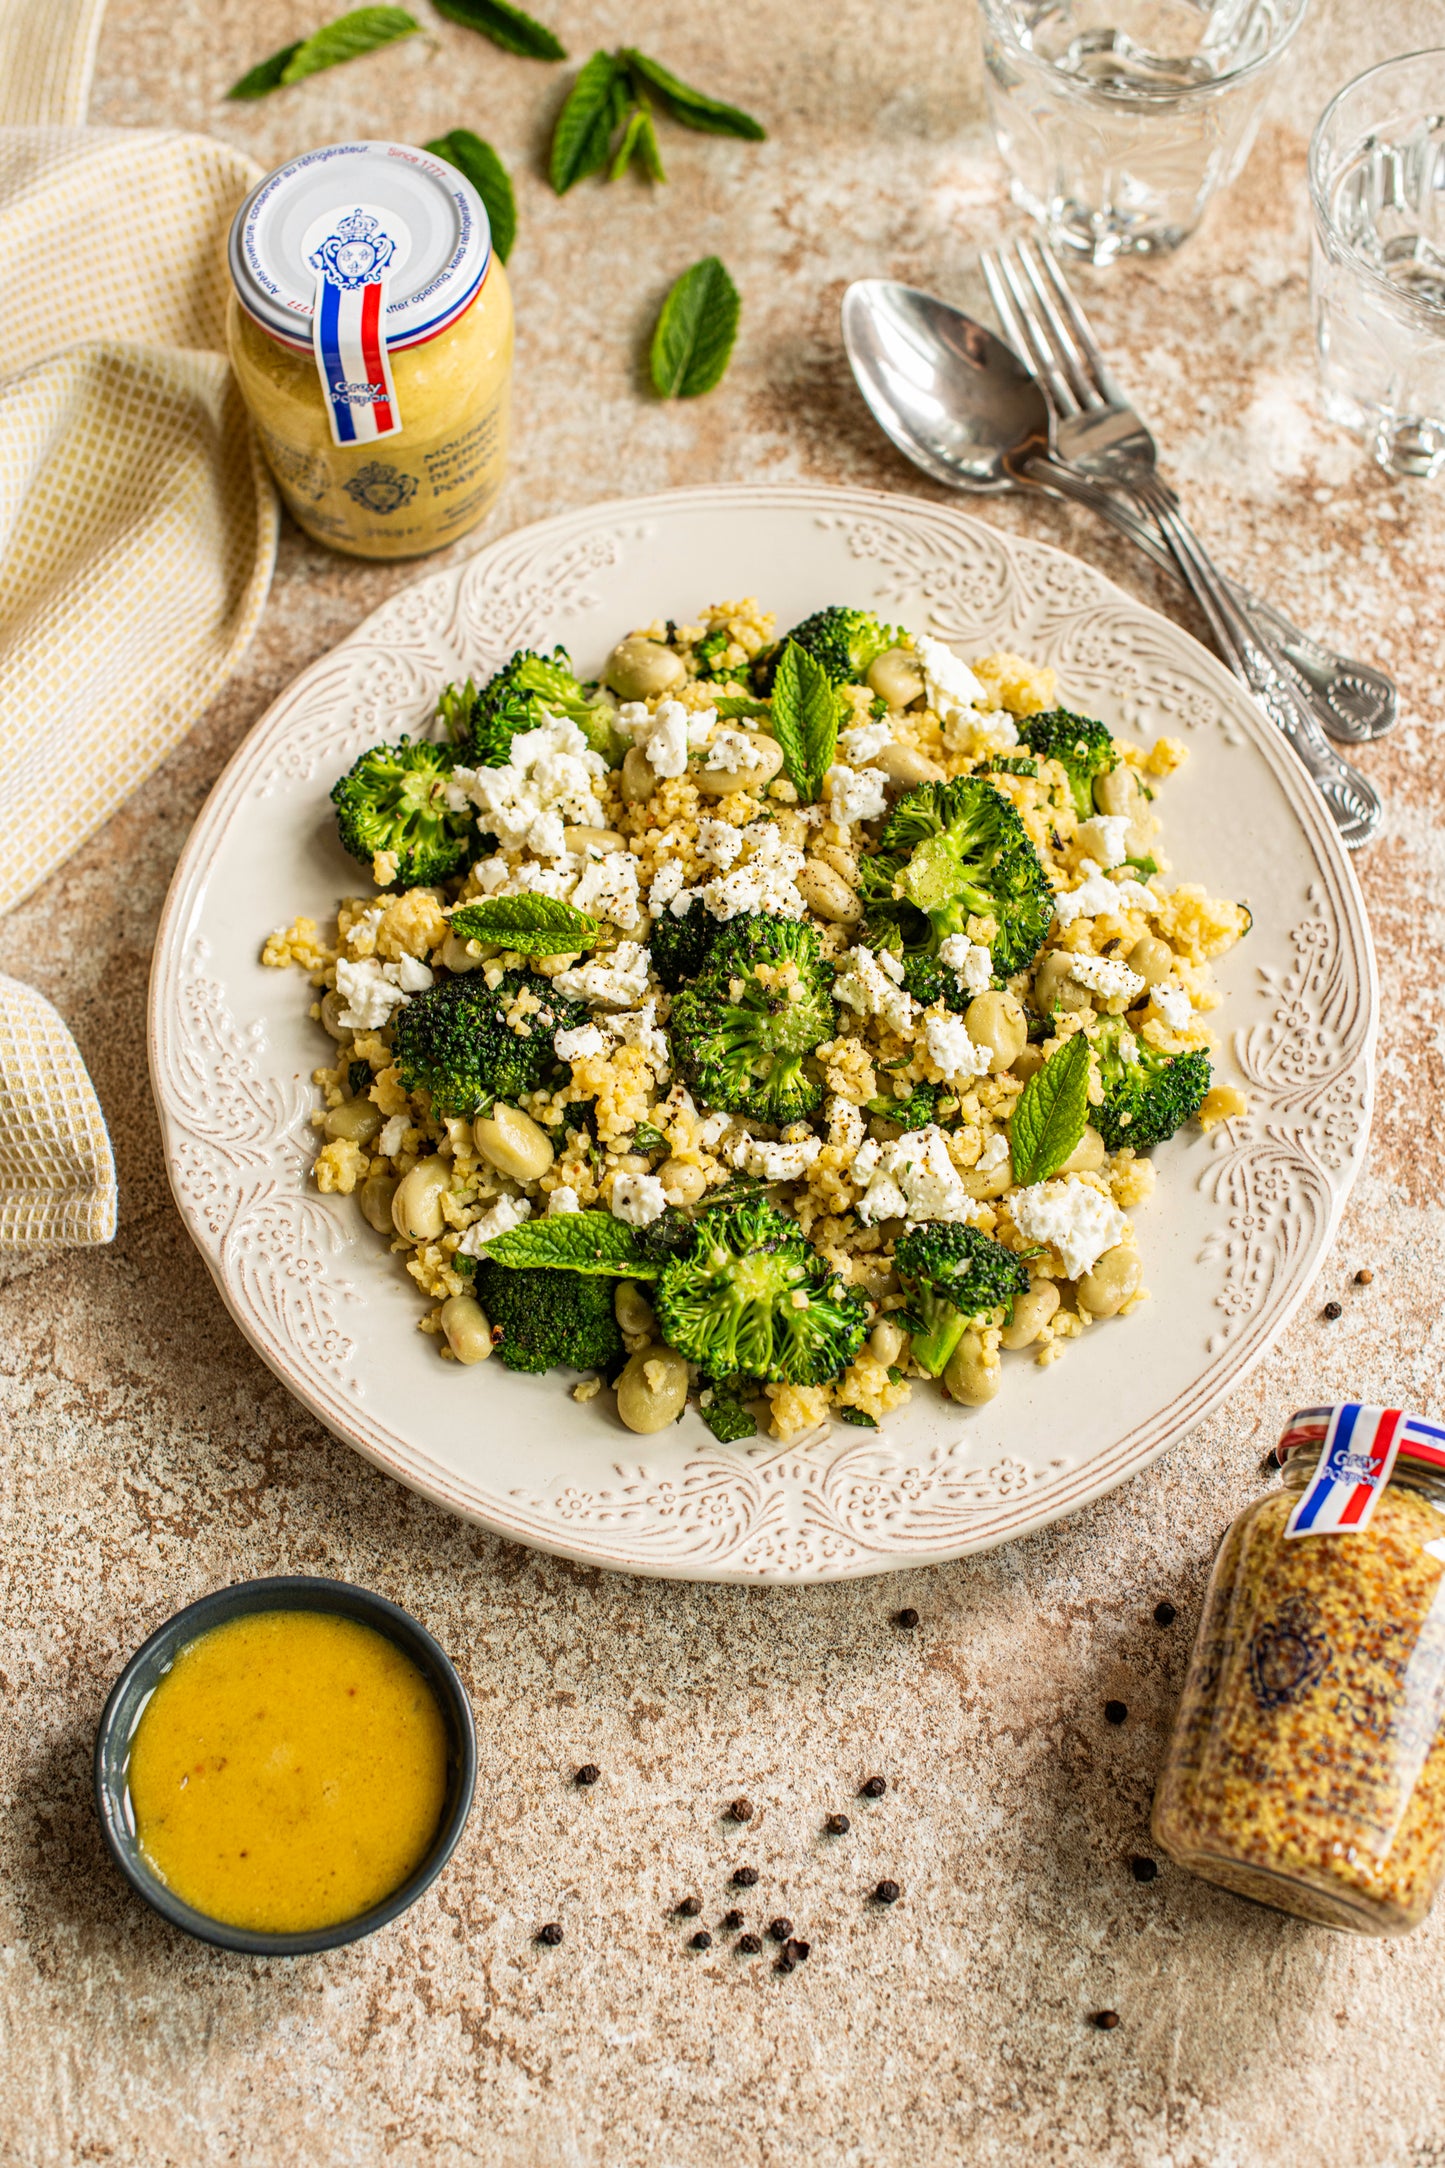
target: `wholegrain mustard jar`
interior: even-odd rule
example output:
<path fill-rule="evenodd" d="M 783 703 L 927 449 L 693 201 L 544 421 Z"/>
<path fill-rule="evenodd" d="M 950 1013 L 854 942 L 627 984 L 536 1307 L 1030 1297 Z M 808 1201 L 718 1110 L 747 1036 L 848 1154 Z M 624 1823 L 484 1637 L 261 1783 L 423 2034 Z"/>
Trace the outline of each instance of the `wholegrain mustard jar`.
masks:
<path fill-rule="evenodd" d="M 1218 1885 L 1326 1926 L 1367 1934 L 1406 1933 L 1431 1908 L 1445 1863 L 1445 1427 L 1399 1411 L 1352 1403 L 1297 1412 L 1276 1450 L 1284 1466 L 1283 1486 L 1247 1507 L 1230 1527 L 1216 1561 L 1153 1812 L 1155 1841 L 1177 1862 Z"/>
<path fill-rule="evenodd" d="M 339 550 L 371 558 L 408 557 L 444 547 L 482 520 L 500 490 L 506 455 L 514 320 L 506 274 L 492 247 L 486 212 L 475 189 L 453 166 L 419 149 L 389 142 L 356 142 L 310 151 L 270 174 L 244 202 L 232 226 L 228 254 L 234 289 L 227 322 L 231 360 L 270 468 L 292 516 L 307 533 Z"/>

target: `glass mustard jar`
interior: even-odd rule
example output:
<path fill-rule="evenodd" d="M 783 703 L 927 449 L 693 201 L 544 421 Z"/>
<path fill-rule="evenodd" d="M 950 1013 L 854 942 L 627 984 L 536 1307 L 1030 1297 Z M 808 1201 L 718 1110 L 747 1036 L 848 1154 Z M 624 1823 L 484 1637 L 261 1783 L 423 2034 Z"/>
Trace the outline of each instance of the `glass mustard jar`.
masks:
<path fill-rule="evenodd" d="M 492 247 L 486 212 L 473 186 L 449 163 L 407 145 L 360 141 L 310 151 L 269 175 L 243 203 L 231 228 L 228 333 L 231 361 L 271 470 L 291 515 L 310 536 L 337 549 L 369 558 L 403 558 L 444 547 L 482 520 L 501 489 L 507 447 L 513 318 L 506 274 Z"/>
<path fill-rule="evenodd" d="M 1445 1426 L 1394 1410 L 1348 1404 L 1297 1412 L 1279 1445 L 1284 1485 L 1247 1507 L 1231 1525 L 1217 1557 L 1154 1805 L 1154 1838 L 1173 1859 L 1207 1881 L 1326 1926 L 1367 1934 L 1405 1933 L 1424 1920 L 1445 1869 Z"/>

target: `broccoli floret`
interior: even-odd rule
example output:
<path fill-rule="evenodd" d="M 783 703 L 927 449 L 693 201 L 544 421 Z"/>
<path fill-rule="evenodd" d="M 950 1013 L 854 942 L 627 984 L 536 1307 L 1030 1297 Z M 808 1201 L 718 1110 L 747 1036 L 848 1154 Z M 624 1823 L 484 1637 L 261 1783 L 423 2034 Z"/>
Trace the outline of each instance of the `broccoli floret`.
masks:
<path fill-rule="evenodd" d="M 911 1354 L 933 1376 L 941 1375 L 968 1326 L 992 1323 L 1001 1309 L 1004 1323 L 1012 1316 L 1014 1299 L 1028 1289 L 1029 1272 L 1016 1254 L 968 1224 L 931 1222 L 907 1231 L 896 1246 L 894 1264 L 908 1300 L 908 1311 L 895 1315 L 911 1331 Z"/>
<path fill-rule="evenodd" d="M 945 937 L 967 932 L 970 917 L 991 918 L 997 929 L 990 942 L 996 975 L 1005 979 L 1033 962 L 1053 917 L 1053 893 L 1046 873 L 1015 807 L 986 781 L 963 776 L 949 783 L 923 783 L 902 796 L 883 830 L 877 852 L 862 862 L 859 890 L 867 910 L 869 934 L 877 942 L 912 955 L 935 956 Z"/>
<path fill-rule="evenodd" d="M 855 1356 L 867 1327 L 868 1305 L 862 1294 L 852 1289 L 810 1249 L 796 1221 L 758 1196 L 703 1214 L 696 1226 L 692 1255 L 666 1264 L 656 1284 L 654 1304 L 665 1343 L 715 1376 L 743 1375 L 776 1382 L 817 1385 L 837 1375 Z"/>
<path fill-rule="evenodd" d="M 472 691 L 467 727 L 470 756 L 475 766 L 499 766 L 508 763 L 513 735 L 539 727 L 548 717 L 566 717 L 580 728 L 592 749 L 614 764 L 621 760 L 623 750 L 608 707 L 594 699 L 596 687 L 578 681 L 566 650 L 558 646 L 550 656 L 519 649 L 479 692 Z M 442 697 L 443 716 L 451 726 L 458 698 L 452 687 Z"/>
<path fill-rule="evenodd" d="M 1091 1118 L 1111 1152 L 1127 1145 L 1140 1153 L 1169 1138 L 1198 1110 L 1211 1086 L 1212 1070 L 1208 1054 L 1200 1048 L 1173 1055 L 1160 1052 L 1135 1036 L 1121 1017 L 1101 1017 L 1089 1033 L 1104 1095 L 1102 1104 L 1091 1110 Z"/>
<path fill-rule="evenodd" d="M 707 1402 L 699 1408 L 702 1419 L 717 1440 L 723 1443 L 738 1442 L 757 1434 L 757 1422 L 746 1402 L 761 1392 L 760 1380 L 743 1376 L 706 1381 Z"/>
<path fill-rule="evenodd" d="M 1018 725 L 1019 740 L 1039 757 L 1056 760 L 1065 769 L 1079 819 L 1088 819 L 1094 812 L 1093 786 L 1097 778 L 1117 767 L 1120 757 L 1109 732 L 1102 722 L 1058 709 L 1029 716 Z"/>
<path fill-rule="evenodd" d="M 687 913 L 680 917 L 665 908 L 655 920 L 648 938 L 652 970 L 668 992 L 676 992 L 688 981 L 697 977 L 722 929 L 722 925 L 695 898 Z"/>
<path fill-rule="evenodd" d="M 548 979 L 521 969 L 507 973 L 493 989 L 480 971 L 447 979 L 416 995 L 397 1013 L 393 1033 L 393 1055 L 407 1090 L 429 1090 L 438 1113 L 472 1116 L 499 1099 L 514 1104 L 541 1084 L 558 1065 L 552 1044 L 555 1031 L 576 1028 L 587 1021 L 586 1005 L 561 997 Z M 540 1006 L 524 1017 L 525 1035 L 507 1023 L 507 1014 L 522 991 L 535 996 Z"/>
<path fill-rule="evenodd" d="M 902 1125 L 906 1131 L 921 1129 L 933 1122 L 940 1093 L 938 1087 L 926 1082 L 915 1083 L 907 1098 L 900 1099 L 889 1093 L 884 1093 L 863 1103 L 866 1111 Z"/>
<path fill-rule="evenodd" d="M 497 1358 L 510 1369 L 538 1374 L 556 1366 L 608 1372 L 625 1351 L 613 1307 L 614 1280 L 607 1277 L 564 1270 L 504 1266 L 485 1258 L 478 1261 L 474 1282 L 477 1296 L 493 1329 Z"/>
<path fill-rule="evenodd" d="M 833 967 L 822 957 L 816 930 L 804 922 L 754 914 L 729 921 L 713 945 L 699 977 L 675 998 L 669 1024 L 676 1066 L 700 1103 L 712 1108 L 746 1112 L 766 1121 L 785 1123 L 812 1113 L 822 1100 L 822 1081 L 805 1068 L 806 1057 L 837 1032 L 836 1010 L 831 995 Z M 780 981 L 775 975 L 790 965 L 794 969 Z"/>
<path fill-rule="evenodd" d="M 871 663 L 883 652 L 902 643 L 908 637 L 900 628 L 883 625 L 873 612 L 841 606 L 831 606 L 809 616 L 756 660 L 753 682 L 758 689 L 770 693 L 778 662 L 789 640 L 795 641 L 820 663 L 833 685 L 862 682 Z"/>
<path fill-rule="evenodd" d="M 372 747 L 332 787 L 340 841 L 352 858 L 369 865 L 377 851 L 394 852 L 398 864 L 393 886 L 405 888 L 441 881 L 457 870 L 466 858 L 473 831 L 473 814 L 467 806 L 458 811 L 449 806 L 447 784 L 455 762 L 450 748 L 430 741 L 402 738 L 397 744 Z"/>
<path fill-rule="evenodd" d="M 720 658 L 732 643 L 730 634 L 724 627 L 720 627 L 704 636 L 694 650 L 698 678 L 710 681 L 726 678 L 730 673 L 720 666 Z"/>

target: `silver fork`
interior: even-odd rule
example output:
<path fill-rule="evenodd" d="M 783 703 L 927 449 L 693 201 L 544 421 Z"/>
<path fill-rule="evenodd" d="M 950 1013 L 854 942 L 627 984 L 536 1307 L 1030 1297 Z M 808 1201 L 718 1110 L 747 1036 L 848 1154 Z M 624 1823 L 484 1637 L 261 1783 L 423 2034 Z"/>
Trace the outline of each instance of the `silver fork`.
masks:
<path fill-rule="evenodd" d="M 1045 392 L 1051 413 L 1051 449 L 1057 459 L 1087 479 L 1121 491 L 1157 525 L 1209 624 L 1220 655 L 1291 744 L 1323 795 L 1347 848 L 1358 848 L 1376 835 L 1384 815 L 1375 787 L 1329 745 L 1284 656 L 1264 625 L 1246 610 L 1178 509 L 1177 498 L 1157 473 L 1157 449 L 1148 428 L 1112 381 L 1097 342 L 1047 243 L 1015 243 L 982 254 L 982 266 L 1002 327 Z"/>

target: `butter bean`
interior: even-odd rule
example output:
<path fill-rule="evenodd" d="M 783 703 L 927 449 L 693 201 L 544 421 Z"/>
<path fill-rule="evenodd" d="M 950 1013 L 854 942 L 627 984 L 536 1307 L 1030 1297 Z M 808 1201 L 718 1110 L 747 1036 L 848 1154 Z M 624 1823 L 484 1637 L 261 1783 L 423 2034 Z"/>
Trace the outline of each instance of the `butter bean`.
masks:
<path fill-rule="evenodd" d="M 1035 1005 L 1039 1013 L 1047 1017 L 1057 1009 L 1072 1013 L 1093 1005 L 1090 991 L 1073 979 L 1071 972 L 1072 959 L 1067 952 L 1055 950 L 1047 953 L 1036 968 L 1034 983 Z"/>
<path fill-rule="evenodd" d="M 874 1325 L 868 1343 L 870 1352 L 877 1361 L 888 1367 L 896 1366 L 904 1347 L 906 1334 L 891 1318 L 883 1317 Z"/>
<path fill-rule="evenodd" d="M 322 1026 L 330 1036 L 338 1040 L 349 1039 L 351 1035 L 350 1028 L 342 1026 L 339 1020 L 341 1012 L 347 1005 L 340 994 L 332 989 L 324 995 L 320 1004 Z"/>
<path fill-rule="evenodd" d="M 1001 1332 L 1001 1346 L 1011 1350 L 1021 1349 L 1034 1343 L 1059 1307 L 1060 1298 L 1057 1286 L 1047 1279 L 1035 1279 L 1030 1282 L 1029 1289 L 1015 1300 L 1012 1320 Z"/>
<path fill-rule="evenodd" d="M 737 770 L 699 768 L 690 772 L 690 779 L 704 795 L 718 797 L 730 795 L 741 790 L 760 794 L 784 764 L 782 748 L 775 740 L 763 733 L 750 736 L 750 743 L 757 758 L 756 764 Z"/>
<path fill-rule="evenodd" d="M 1090 1123 L 1086 1125 L 1079 1142 L 1058 1170 L 1059 1174 L 1094 1172 L 1102 1166 L 1106 1155 L 1106 1148 L 1101 1134 Z"/>
<path fill-rule="evenodd" d="M 991 1074 L 1000 1074 L 1009 1069 L 1027 1043 L 1027 1020 L 1021 1004 L 1008 991 L 988 990 L 974 998 L 965 1013 L 965 1026 L 973 1042 L 990 1053 L 989 1069 Z"/>
<path fill-rule="evenodd" d="M 998 1165 L 983 1173 L 975 1169 L 964 1172 L 960 1178 L 966 1194 L 976 1201 L 989 1201 L 1003 1196 L 1013 1182 L 1011 1158 L 1006 1156 Z"/>
<path fill-rule="evenodd" d="M 361 1211 L 368 1224 L 378 1233 L 389 1234 L 395 1231 L 392 1210 L 394 1197 L 399 1186 L 398 1180 L 390 1175 L 378 1173 L 368 1177 L 358 1194 Z"/>
<path fill-rule="evenodd" d="M 965 1405 L 976 1406 L 985 1404 L 995 1396 L 999 1388 L 1001 1367 L 997 1362 L 985 1363 L 982 1339 L 977 1332 L 970 1330 L 964 1333 L 944 1372 L 944 1383 L 954 1399 Z"/>
<path fill-rule="evenodd" d="M 921 696 L 924 690 L 923 678 L 912 650 L 892 648 L 877 656 L 866 672 L 866 681 L 870 689 L 885 699 L 891 708 L 904 709 Z"/>
<path fill-rule="evenodd" d="M 356 1097 L 329 1111 L 325 1118 L 324 1133 L 329 1140 L 341 1139 L 365 1145 L 378 1135 L 384 1123 L 380 1109 L 368 1099 Z"/>
<path fill-rule="evenodd" d="M 924 782 L 944 780 L 944 769 L 913 747 L 894 741 L 883 746 L 870 764 L 882 772 L 899 789 L 910 788 Z"/>
<path fill-rule="evenodd" d="M 640 746 L 632 746 L 625 754 L 620 775 L 621 793 L 626 802 L 635 804 L 647 801 L 659 785 L 659 779 Z"/>
<path fill-rule="evenodd" d="M 657 1171 L 668 1203 L 680 1206 L 690 1205 L 698 1201 L 706 1190 L 706 1176 L 701 1168 L 687 1161 L 670 1156 Z"/>
<path fill-rule="evenodd" d="M 1124 815 L 1132 818 L 1148 804 L 1143 787 L 1133 768 L 1121 761 L 1117 766 L 1096 777 L 1093 784 L 1094 803 L 1100 812 L 1112 816 Z"/>
<path fill-rule="evenodd" d="M 433 1241 L 444 1231 L 445 1219 L 441 1199 L 450 1186 L 450 1169 L 439 1157 L 432 1157 L 419 1162 L 399 1183 L 392 1202 L 392 1219 L 397 1234 L 410 1241 Z"/>
<path fill-rule="evenodd" d="M 451 1297 L 442 1305 L 440 1319 L 447 1342 L 455 1359 L 461 1364 L 472 1365 L 488 1359 L 492 1351 L 492 1336 L 489 1322 L 479 1304 L 472 1296 L 463 1294 Z"/>
<path fill-rule="evenodd" d="M 651 1434 L 666 1429 L 677 1419 L 685 1405 L 688 1386 L 688 1369 L 684 1358 L 667 1347 L 655 1344 L 631 1356 L 617 1383 L 617 1411 L 624 1425 L 637 1434 Z"/>
<path fill-rule="evenodd" d="M 863 912 L 859 898 L 837 871 L 815 860 L 809 860 L 796 877 L 796 886 L 810 909 L 819 917 L 830 923 L 852 925 L 861 922 Z"/>
<path fill-rule="evenodd" d="M 1025 1045 L 1012 1065 L 1012 1073 L 1025 1082 L 1040 1070 L 1044 1064 L 1044 1057 L 1041 1047 L 1034 1045 Z"/>
<path fill-rule="evenodd" d="M 652 1306 L 636 1283 L 621 1279 L 614 1292 L 614 1312 L 620 1329 L 627 1334 L 654 1334 L 658 1325 Z"/>
<path fill-rule="evenodd" d="M 440 959 L 445 968 L 456 974 L 464 974 L 480 967 L 485 960 L 481 953 L 475 954 L 470 952 L 467 942 L 455 933 L 449 930 L 442 945 Z"/>
<path fill-rule="evenodd" d="M 1132 1245 L 1120 1244 L 1104 1252 L 1090 1272 L 1078 1280 L 1076 1291 L 1079 1305 L 1095 1318 L 1113 1317 L 1141 1287 L 1143 1274 L 1142 1261 Z"/>
<path fill-rule="evenodd" d="M 662 694 L 680 685 L 686 674 L 685 665 L 674 651 L 642 635 L 634 634 L 622 639 L 612 651 L 604 671 L 604 682 L 624 701 L 638 701 Z"/>
<path fill-rule="evenodd" d="M 568 851 L 584 856 L 591 852 L 607 854 L 626 849 L 626 839 L 615 830 L 583 825 L 564 826 L 564 840 Z"/>
<path fill-rule="evenodd" d="M 528 1114 L 499 1102 L 489 1116 L 477 1117 L 472 1126 L 477 1151 L 500 1173 L 520 1182 L 535 1182 L 553 1163 L 555 1149 L 544 1131 Z"/>
<path fill-rule="evenodd" d="M 1150 987 L 1163 983 L 1173 975 L 1176 962 L 1173 952 L 1165 942 L 1151 935 L 1145 935 L 1131 949 L 1126 960 L 1129 967 L 1141 976 Z"/>

